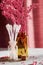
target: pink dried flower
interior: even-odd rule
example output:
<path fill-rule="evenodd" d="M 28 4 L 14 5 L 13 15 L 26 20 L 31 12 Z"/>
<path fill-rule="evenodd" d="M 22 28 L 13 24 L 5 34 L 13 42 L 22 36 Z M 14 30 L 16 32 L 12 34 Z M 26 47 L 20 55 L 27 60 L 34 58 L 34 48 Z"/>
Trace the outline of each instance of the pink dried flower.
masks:
<path fill-rule="evenodd" d="M 35 7 L 36 9 L 36 5 L 34 4 L 29 7 L 27 7 L 26 9 L 24 0 L 2 0 L 2 2 L 0 4 L 0 9 L 2 10 L 2 14 L 7 18 L 5 19 L 9 19 L 7 20 L 11 19 L 12 23 L 16 23 L 15 22 L 18 24 L 21 24 L 22 28 L 21 27 L 21 31 L 25 32 L 26 28 L 26 21 L 27 23 L 26 18 L 29 16 L 31 20 L 31 16 L 28 15 L 28 14 L 31 10 L 31 9 Z"/>
<path fill-rule="evenodd" d="M 37 65 L 37 61 L 35 61 L 34 60 L 33 65 Z"/>

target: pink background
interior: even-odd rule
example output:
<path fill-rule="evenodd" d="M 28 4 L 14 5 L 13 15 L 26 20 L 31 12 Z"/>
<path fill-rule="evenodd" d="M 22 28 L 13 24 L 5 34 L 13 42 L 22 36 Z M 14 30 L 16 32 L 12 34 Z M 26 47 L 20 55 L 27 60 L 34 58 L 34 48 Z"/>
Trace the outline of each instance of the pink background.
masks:
<path fill-rule="evenodd" d="M 28 25 L 27 23 L 28 29 L 28 46 L 31 48 L 43 48 L 43 0 L 31 0 L 29 1 L 27 0 L 27 5 L 29 6 L 34 3 L 36 3 L 34 4 L 38 3 L 38 7 L 33 9 L 31 13 L 30 11 L 30 16 L 32 16 L 32 19 L 30 21 L 28 17 Z"/>
<path fill-rule="evenodd" d="M 32 19 L 30 20 L 28 17 L 27 20 L 28 22 L 27 22 L 27 29 L 28 30 L 27 33 L 28 33 L 28 45 L 30 48 L 43 48 L 43 0 L 33 0 L 34 1 L 30 0 L 30 2 L 28 2 L 29 0 L 26 1 L 28 2 L 28 5 L 31 5 L 32 3 L 38 3 L 40 5 L 37 8 L 33 9 L 33 11 L 30 12 L 31 17 L 32 16 Z M 8 34 L 6 29 L 5 26 L 8 23 L 13 24 L 5 19 L 6 18 L 1 15 L 1 10 L 0 10 L 0 47 L 7 47 L 8 44 L 8 41 L 9 41 Z M 29 3 L 31 3 L 29 4 Z M 6 31 L 5 31 L 6 30 Z M 4 39 L 5 38 L 5 39 Z"/>

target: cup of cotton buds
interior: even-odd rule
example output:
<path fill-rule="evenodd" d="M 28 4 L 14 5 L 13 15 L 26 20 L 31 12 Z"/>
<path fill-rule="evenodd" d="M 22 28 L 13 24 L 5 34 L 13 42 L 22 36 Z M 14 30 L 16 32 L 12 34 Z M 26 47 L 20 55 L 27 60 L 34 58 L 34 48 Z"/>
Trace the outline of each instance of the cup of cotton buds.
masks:
<path fill-rule="evenodd" d="M 9 36 L 9 40 L 10 38 L 9 42 L 8 51 L 10 48 L 10 55 L 9 53 L 10 59 L 18 60 L 18 50 L 17 41 L 16 41 L 19 31 L 21 27 L 21 25 L 17 25 L 16 22 L 13 26 L 9 24 L 6 25 L 6 29 L 7 29 Z"/>

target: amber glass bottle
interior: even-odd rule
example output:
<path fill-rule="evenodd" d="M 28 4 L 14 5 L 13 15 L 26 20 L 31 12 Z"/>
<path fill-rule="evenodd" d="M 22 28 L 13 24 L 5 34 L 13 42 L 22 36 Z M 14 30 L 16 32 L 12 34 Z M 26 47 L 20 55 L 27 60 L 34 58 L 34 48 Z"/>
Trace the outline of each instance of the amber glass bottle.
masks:
<path fill-rule="evenodd" d="M 26 60 L 26 58 L 28 55 L 27 49 L 28 51 L 27 42 L 27 37 L 25 33 L 21 32 L 20 34 L 19 32 L 17 39 L 18 51 L 18 58 L 22 60 Z"/>

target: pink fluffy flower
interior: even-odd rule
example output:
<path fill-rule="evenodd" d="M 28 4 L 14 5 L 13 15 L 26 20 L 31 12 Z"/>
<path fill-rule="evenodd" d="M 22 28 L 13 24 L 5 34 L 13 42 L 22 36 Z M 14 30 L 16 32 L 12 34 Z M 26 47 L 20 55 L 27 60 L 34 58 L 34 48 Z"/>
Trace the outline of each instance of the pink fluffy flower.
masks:
<path fill-rule="evenodd" d="M 27 7 L 26 9 L 25 0 L 2 0 L 2 2 L 0 4 L 0 8 L 2 11 L 2 15 L 4 15 L 8 21 L 9 19 L 13 22 L 11 23 L 15 23 L 16 21 L 17 24 L 21 24 L 22 28 L 21 26 L 21 31 L 24 32 L 25 32 L 26 28 L 26 24 L 27 20 L 26 19 L 29 15 L 28 14 L 35 5 L 33 6 Z"/>

